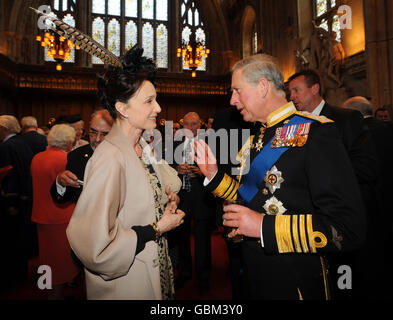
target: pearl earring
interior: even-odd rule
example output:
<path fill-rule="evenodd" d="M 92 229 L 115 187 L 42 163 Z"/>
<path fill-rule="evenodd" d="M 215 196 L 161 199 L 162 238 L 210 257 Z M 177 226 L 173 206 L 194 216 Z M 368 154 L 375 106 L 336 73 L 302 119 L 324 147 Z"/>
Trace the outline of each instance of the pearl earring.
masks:
<path fill-rule="evenodd" d="M 128 115 L 124 115 L 124 117 L 128 119 L 130 117 Z"/>

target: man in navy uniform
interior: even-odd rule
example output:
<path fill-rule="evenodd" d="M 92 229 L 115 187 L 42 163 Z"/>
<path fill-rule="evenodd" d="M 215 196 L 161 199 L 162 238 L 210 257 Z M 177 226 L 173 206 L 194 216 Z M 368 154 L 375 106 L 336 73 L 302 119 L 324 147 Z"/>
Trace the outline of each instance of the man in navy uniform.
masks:
<path fill-rule="evenodd" d="M 327 118 L 297 111 L 293 103 L 285 99 L 283 77 L 272 57 L 265 55 L 255 55 L 240 61 L 233 66 L 231 104 L 236 106 L 245 121 L 259 123 L 260 129 L 246 148 L 242 148 L 242 156 L 250 159 L 250 166 L 245 165 L 237 177 L 233 177 L 217 169 L 214 156 L 203 141 L 195 142 L 196 154 L 195 159 L 206 177 L 205 185 L 214 195 L 230 201 L 242 198 L 244 205 L 230 204 L 224 207 L 224 225 L 233 228 L 229 236 L 243 235 L 242 250 L 244 269 L 250 299 L 329 299 L 330 295 L 324 254 L 329 252 L 348 251 L 357 249 L 365 239 L 365 217 L 359 188 L 348 157 L 337 130 L 332 121 Z"/>

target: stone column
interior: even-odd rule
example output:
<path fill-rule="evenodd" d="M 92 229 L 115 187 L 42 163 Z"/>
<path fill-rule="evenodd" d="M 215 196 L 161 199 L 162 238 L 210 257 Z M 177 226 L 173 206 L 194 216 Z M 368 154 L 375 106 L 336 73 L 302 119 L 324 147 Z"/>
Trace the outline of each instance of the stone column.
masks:
<path fill-rule="evenodd" d="M 366 50 L 367 72 L 367 76 L 369 88 L 369 95 L 375 108 L 380 107 L 385 104 L 393 104 L 393 25 L 391 21 L 393 14 L 393 4 L 391 0 L 363 0 L 366 30 Z"/>

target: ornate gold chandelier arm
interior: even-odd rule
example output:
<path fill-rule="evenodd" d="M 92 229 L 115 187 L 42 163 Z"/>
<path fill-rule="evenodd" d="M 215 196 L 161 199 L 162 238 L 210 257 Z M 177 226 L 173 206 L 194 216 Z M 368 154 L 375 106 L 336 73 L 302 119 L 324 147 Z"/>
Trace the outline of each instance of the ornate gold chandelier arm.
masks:
<path fill-rule="evenodd" d="M 44 13 L 36 9 L 29 7 L 33 10 L 38 14 L 43 16 L 47 19 L 54 23 L 55 28 L 48 27 L 60 35 L 69 40 L 76 45 L 78 45 L 81 49 L 90 54 L 95 56 L 100 59 L 105 63 L 118 67 L 122 68 L 122 64 L 120 60 L 112 53 L 96 41 L 76 28 L 72 27 L 66 23 L 61 20 L 57 18 Z"/>

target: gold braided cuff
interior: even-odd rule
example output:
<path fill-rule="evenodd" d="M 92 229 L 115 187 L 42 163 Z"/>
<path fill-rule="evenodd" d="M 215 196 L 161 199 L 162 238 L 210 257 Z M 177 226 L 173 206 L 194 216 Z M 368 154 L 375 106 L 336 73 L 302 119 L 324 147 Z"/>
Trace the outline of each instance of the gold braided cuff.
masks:
<path fill-rule="evenodd" d="M 159 238 L 161 235 L 160 231 L 157 225 L 157 222 L 153 222 L 155 223 L 150 224 L 153 228 L 155 232 L 156 237 L 155 242 L 158 242 Z"/>
<path fill-rule="evenodd" d="M 213 192 L 214 195 L 220 198 L 229 200 L 233 201 L 237 199 L 237 191 L 239 188 L 239 182 L 229 176 L 229 175 L 225 174 L 222 180 L 218 186 Z"/>
<path fill-rule="evenodd" d="M 275 226 L 276 236 L 278 251 L 281 253 L 285 253 L 294 252 L 294 249 L 292 241 L 291 232 L 291 215 L 277 215 L 276 217 Z"/>
<path fill-rule="evenodd" d="M 275 218 L 275 232 L 278 251 L 281 253 L 309 253 L 307 252 L 317 253 L 317 248 L 322 248 L 326 246 L 328 242 L 326 236 L 321 232 L 313 230 L 312 215 L 277 215 Z"/>

